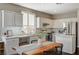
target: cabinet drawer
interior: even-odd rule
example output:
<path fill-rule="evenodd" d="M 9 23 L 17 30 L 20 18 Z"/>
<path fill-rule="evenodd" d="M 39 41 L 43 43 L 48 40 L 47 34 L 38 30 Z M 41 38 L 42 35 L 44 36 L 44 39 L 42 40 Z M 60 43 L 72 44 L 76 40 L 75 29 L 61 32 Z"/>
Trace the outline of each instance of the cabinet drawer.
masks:
<path fill-rule="evenodd" d="M 0 55 L 3 55 L 4 54 L 4 50 L 0 50 Z"/>
<path fill-rule="evenodd" d="M 4 53 L 4 42 L 0 42 L 0 55 L 3 55 Z"/>
<path fill-rule="evenodd" d="M 4 48 L 4 43 L 2 42 L 0 42 L 0 48 Z"/>
<path fill-rule="evenodd" d="M 4 48 L 4 45 L 2 44 L 0 44 L 0 48 Z"/>

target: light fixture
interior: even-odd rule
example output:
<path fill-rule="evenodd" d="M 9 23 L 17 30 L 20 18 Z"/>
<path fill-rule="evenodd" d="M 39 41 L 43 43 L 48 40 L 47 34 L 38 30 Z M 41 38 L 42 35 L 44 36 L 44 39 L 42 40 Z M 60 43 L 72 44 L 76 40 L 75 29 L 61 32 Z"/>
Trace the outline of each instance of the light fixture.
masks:
<path fill-rule="evenodd" d="M 53 11 L 56 12 L 56 10 Z"/>
<path fill-rule="evenodd" d="M 65 3 L 63 3 L 56 3 L 56 5 L 61 5 Z"/>

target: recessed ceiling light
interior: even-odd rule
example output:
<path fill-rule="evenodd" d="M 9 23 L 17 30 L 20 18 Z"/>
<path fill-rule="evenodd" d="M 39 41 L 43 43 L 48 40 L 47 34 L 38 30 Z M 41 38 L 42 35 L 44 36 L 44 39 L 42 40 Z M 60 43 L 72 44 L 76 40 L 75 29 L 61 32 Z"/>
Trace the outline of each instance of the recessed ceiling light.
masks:
<path fill-rule="evenodd" d="M 56 12 L 56 10 L 53 11 Z"/>
<path fill-rule="evenodd" d="M 63 3 L 56 3 L 56 5 L 61 5 L 65 3 Z"/>

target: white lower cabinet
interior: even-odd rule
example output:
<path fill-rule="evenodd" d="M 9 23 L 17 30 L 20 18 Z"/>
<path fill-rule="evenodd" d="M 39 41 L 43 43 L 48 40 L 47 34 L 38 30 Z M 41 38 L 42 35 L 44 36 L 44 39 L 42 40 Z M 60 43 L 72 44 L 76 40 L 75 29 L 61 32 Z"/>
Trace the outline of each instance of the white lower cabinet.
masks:
<path fill-rule="evenodd" d="M 17 52 L 12 49 L 12 48 L 20 46 L 19 45 L 19 38 L 12 38 L 10 39 L 6 39 L 5 48 L 5 54 L 9 55 L 12 54 L 16 54 Z"/>
<path fill-rule="evenodd" d="M 55 36 L 56 38 L 56 42 L 62 43 L 63 45 L 63 52 L 70 53 L 71 54 L 75 53 L 76 43 L 75 36 L 68 35 L 70 36 L 66 35 L 57 35 Z"/>

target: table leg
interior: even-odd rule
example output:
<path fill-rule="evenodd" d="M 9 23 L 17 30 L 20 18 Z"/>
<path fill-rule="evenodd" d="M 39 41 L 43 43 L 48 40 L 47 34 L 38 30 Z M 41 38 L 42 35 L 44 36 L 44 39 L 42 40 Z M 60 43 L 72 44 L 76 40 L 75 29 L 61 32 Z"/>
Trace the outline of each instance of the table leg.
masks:
<path fill-rule="evenodd" d="M 61 53 L 62 55 L 63 44 L 61 44 Z"/>
<path fill-rule="evenodd" d="M 62 54 L 63 44 L 60 45 L 62 46 L 56 47 L 55 46 L 56 52 L 57 55 L 59 51 L 58 52 L 58 47 L 60 50 L 60 54 Z"/>

